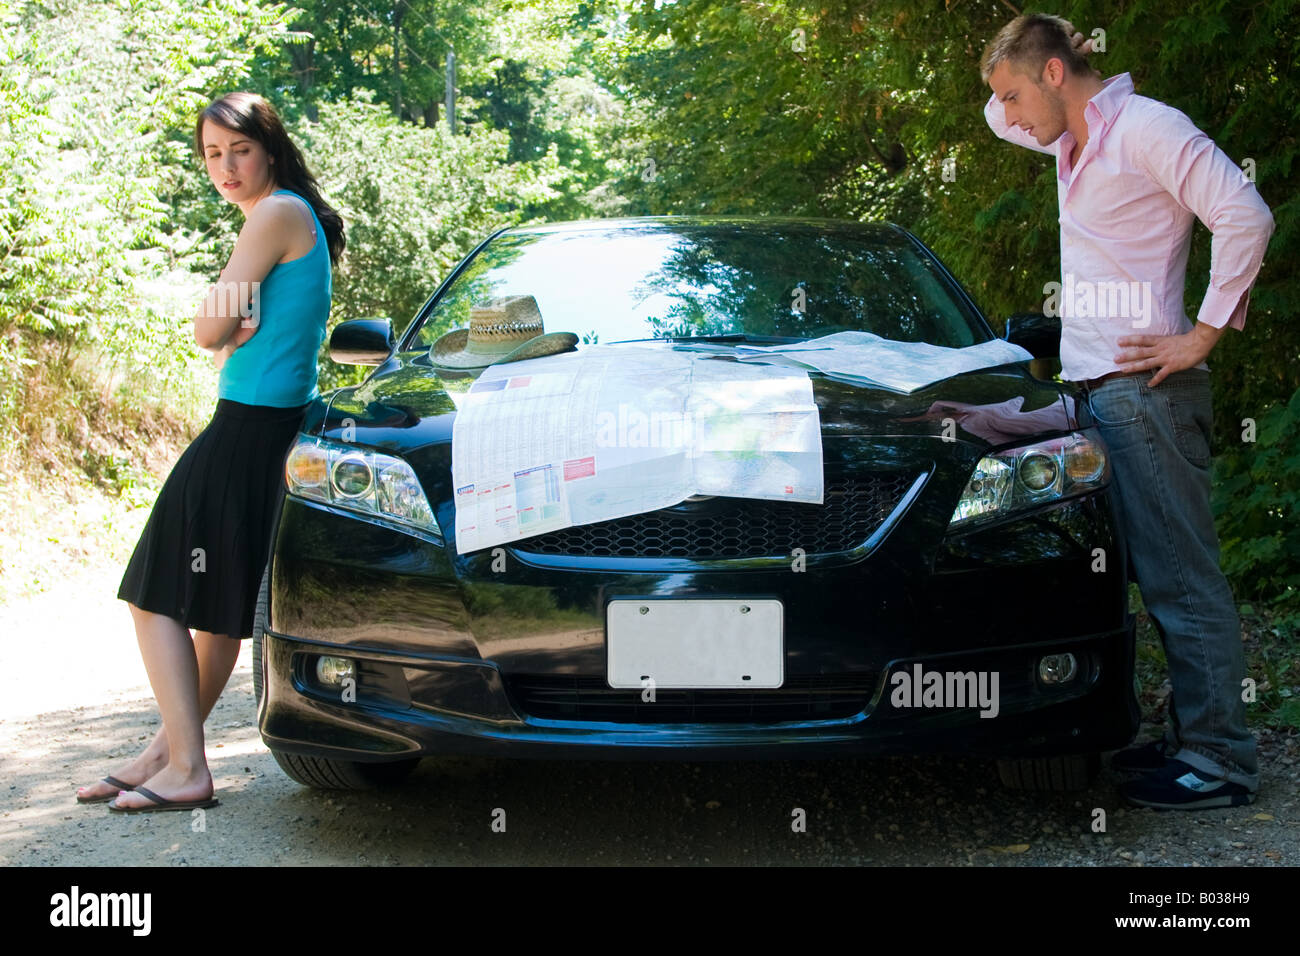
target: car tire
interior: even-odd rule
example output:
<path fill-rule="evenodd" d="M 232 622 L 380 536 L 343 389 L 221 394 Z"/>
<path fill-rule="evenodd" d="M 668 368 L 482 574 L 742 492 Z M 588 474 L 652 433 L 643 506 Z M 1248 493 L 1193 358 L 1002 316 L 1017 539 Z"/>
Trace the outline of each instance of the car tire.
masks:
<path fill-rule="evenodd" d="M 385 762 L 361 762 L 315 757 L 289 753 L 272 749 L 272 755 L 285 774 L 298 783 L 315 789 L 338 790 L 371 790 L 398 784 L 408 776 L 420 762 L 419 757 Z"/>
<path fill-rule="evenodd" d="M 999 776 L 1003 785 L 1010 789 L 1026 791 L 1075 791 L 1088 789 L 1100 770 L 1101 753 L 1089 753 L 1037 758 L 1021 758 L 999 759 L 997 763 Z"/>
<path fill-rule="evenodd" d="M 269 605 L 269 562 L 263 573 L 256 604 L 252 633 L 252 663 L 255 704 L 256 710 L 260 714 L 262 703 L 262 693 L 264 680 L 262 657 L 263 634 L 266 625 Z"/>

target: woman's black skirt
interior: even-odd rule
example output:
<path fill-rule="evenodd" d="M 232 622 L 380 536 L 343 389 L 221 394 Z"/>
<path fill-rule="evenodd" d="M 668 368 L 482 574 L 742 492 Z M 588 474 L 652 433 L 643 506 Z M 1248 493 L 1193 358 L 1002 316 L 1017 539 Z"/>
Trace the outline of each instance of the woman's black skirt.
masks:
<path fill-rule="evenodd" d="M 177 619 L 186 627 L 240 639 L 251 636 L 254 612 L 263 572 L 269 555 L 271 526 L 284 493 L 284 463 L 308 405 L 292 408 L 249 405 L 224 399 L 219 400 L 211 421 L 182 454 L 166 480 L 124 574 L 117 597 L 140 608 Z"/>

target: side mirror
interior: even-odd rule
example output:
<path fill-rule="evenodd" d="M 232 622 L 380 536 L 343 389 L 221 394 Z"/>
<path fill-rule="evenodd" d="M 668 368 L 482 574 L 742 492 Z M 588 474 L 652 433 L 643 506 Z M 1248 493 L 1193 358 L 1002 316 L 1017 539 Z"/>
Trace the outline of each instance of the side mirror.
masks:
<path fill-rule="evenodd" d="M 1061 330 L 1061 322 L 1059 317 L 1044 315 L 1040 313 L 1016 313 L 1008 317 L 1004 337 L 1009 343 L 1021 346 L 1038 359 L 1050 359 L 1059 357 Z"/>
<path fill-rule="evenodd" d="M 376 366 L 384 363 L 391 355 L 396 346 L 391 320 L 385 317 L 347 320 L 336 326 L 330 337 L 329 352 L 331 360 L 339 364 Z"/>

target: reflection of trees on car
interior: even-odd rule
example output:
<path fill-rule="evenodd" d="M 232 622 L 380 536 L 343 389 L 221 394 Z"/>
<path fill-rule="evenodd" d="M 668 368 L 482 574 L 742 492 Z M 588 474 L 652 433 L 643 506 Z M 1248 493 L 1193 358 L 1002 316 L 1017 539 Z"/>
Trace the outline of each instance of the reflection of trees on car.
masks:
<path fill-rule="evenodd" d="M 441 333 L 468 324 L 470 305 L 497 294 L 535 296 L 548 329 L 589 328 L 588 342 L 738 333 L 808 338 L 849 330 L 872 332 L 890 339 L 959 347 L 981 342 L 968 307 L 951 290 L 938 266 L 900 232 L 885 223 L 847 230 L 843 224 L 809 221 L 790 227 L 779 239 L 755 234 L 754 224 L 744 220 L 680 222 L 635 220 L 630 229 L 539 227 L 497 237 L 457 276 L 421 328 L 415 345 L 426 348 Z"/>

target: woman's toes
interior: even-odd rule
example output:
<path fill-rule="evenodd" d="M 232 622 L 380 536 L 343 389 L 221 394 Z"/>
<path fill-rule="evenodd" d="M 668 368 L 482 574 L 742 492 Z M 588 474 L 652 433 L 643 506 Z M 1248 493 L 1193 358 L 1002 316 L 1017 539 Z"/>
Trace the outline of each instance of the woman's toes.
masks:
<path fill-rule="evenodd" d="M 202 778 L 186 777 L 166 768 L 139 785 L 151 791 L 164 800 L 179 802 L 209 798 L 214 792 L 213 782 L 209 773 Z M 120 793 L 112 804 L 122 808 L 156 806 L 157 802 L 133 790 Z"/>
<path fill-rule="evenodd" d="M 78 796 L 84 799 L 88 799 L 105 795 L 116 794 L 120 789 L 101 780 L 93 784 L 78 788 L 77 792 Z"/>

